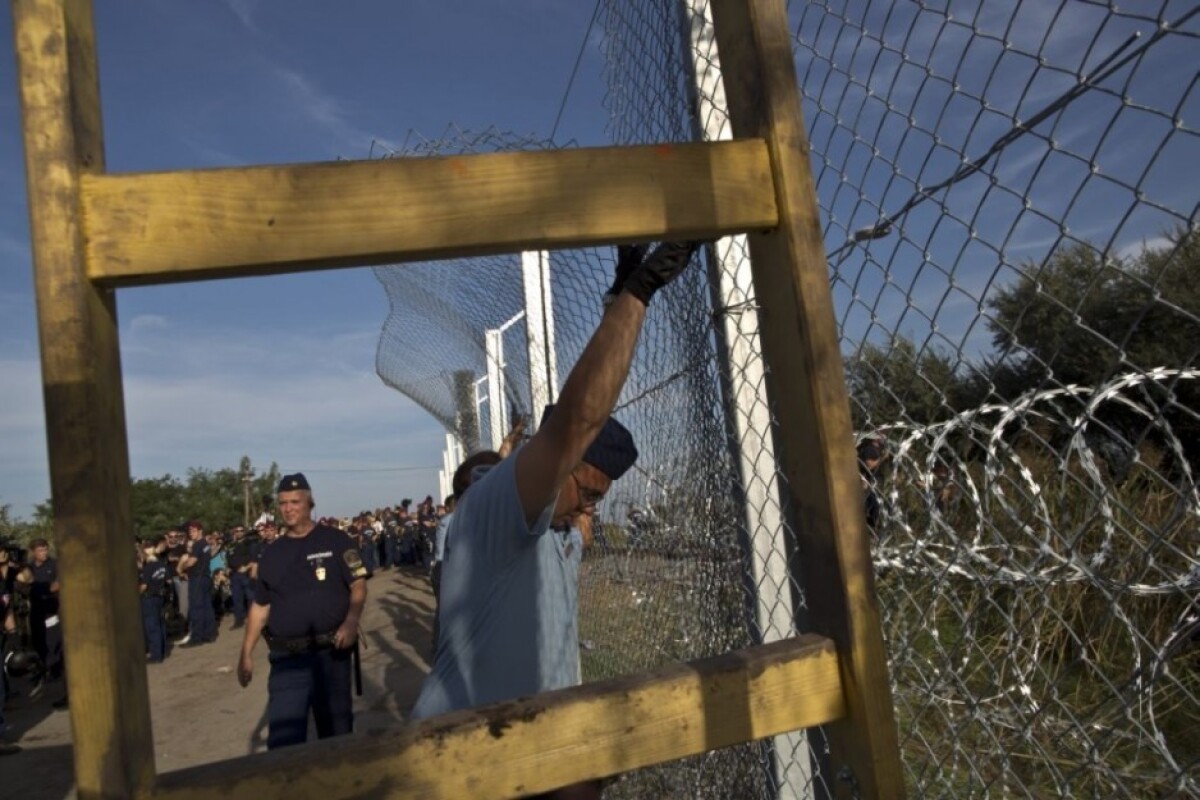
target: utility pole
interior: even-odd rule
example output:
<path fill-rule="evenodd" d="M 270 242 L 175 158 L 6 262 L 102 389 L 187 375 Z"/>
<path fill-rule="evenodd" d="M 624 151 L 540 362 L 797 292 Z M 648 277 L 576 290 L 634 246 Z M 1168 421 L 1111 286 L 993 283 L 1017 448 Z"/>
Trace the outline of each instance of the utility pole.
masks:
<path fill-rule="evenodd" d="M 249 529 L 251 512 L 250 505 L 250 491 L 254 473 L 247 460 L 243 465 L 243 470 L 241 476 L 244 492 L 244 527 Z"/>

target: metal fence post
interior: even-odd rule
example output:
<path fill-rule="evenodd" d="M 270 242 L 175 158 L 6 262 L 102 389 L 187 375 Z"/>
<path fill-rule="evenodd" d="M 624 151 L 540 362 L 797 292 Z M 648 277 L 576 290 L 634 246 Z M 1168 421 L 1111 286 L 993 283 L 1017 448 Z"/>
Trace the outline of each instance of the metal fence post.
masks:
<path fill-rule="evenodd" d="M 776 458 L 770 409 L 767 402 L 758 315 L 745 235 L 720 238 L 708 249 L 709 285 L 722 323 L 716 328 L 718 346 L 724 356 L 720 361 L 727 433 L 738 473 L 744 542 L 749 552 L 755 596 L 754 615 L 757 638 L 763 643 L 780 640 L 795 634 L 793 602 L 788 570 L 788 547 L 777 477 L 774 471 Z M 679 8 L 686 60 L 684 66 L 690 80 L 694 134 L 703 141 L 732 140 L 716 42 L 708 0 L 681 0 Z M 773 769 L 779 798 L 804 797 L 811 782 L 807 733 L 797 730 L 774 738 Z M 759 474 L 764 467 L 772 471 L 767 475 Z"/>
<path fill-rule="evenodd" d="M 530 431 L 535 428 L 542 409 L 556 400 L 558 380 L 554 340 L 554 326 L 548 251 L 528 251 L 521 254 L 531 395 L 531 410 Z"/>

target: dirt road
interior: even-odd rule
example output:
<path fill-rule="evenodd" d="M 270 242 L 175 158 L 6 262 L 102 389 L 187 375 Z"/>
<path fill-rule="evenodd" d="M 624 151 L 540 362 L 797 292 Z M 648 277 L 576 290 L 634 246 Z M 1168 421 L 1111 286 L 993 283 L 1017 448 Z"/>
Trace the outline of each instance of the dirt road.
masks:
<path fill-rule="evenodd" d="M 258 645 L 254 681 L 243 690 L 235 678 L 242 631 L 231 631 L 232 617 L 222 620 L 218 642 L 198 648 L 174 650 L 163 664 L 148 667 L 156 766 L 160 773 L 265 750 L 267 653 L 265 642 Z M 403 721 L 428 670 L 433 602 L 428 580 L 423 570 L 404 568 L 377 573 L 368 583 L 368 602 L 361 622 L 367 647 L 363 651 L 363 696 L 354 698 L 356 731 L 387 727 Z M 11 735 L 24 749 L 18 754 L 0 758 L 0 795 L 25 800 L 57 800 L 74 796 L 73 770 L 69 713 L 52 709 L 52 702 L 63 695 L 62 683 L 48 685 L 40 697 L 30 699 L 25 684 L 17 682 L 18 695 L 5 707 Z"/>

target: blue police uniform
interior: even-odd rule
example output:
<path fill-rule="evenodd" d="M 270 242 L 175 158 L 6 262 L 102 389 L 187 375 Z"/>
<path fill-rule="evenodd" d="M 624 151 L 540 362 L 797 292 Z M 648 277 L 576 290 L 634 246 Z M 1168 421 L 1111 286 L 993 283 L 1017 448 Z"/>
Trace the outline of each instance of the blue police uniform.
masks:
<path fill-rule="evenodd" d="M 379 571 L 378 554 L 378 549 L 373 534 L 373 529 L 366 527 L 360 535 L 360 553 L 369 578 L 375 572 Z"/>
<path fill-rule="evenodd" d="M 382 565 L 385 569 L 391 567 L 397 566 L 402 563 L 398 554 L 399 550 L 398 538 L 400 535 L 399 531 L 395 523 L 389 522 L 385 527 L 382 537 L 383 554 L 382 561 Z"/>
<path fill-rule="evenodd" d="M 145 561 L 140 571 L 139 582 L 142 587 L 140 598 L 143 626 L 150 661 L 154 663 L 162 662 L 166 654 L 166 634 L 163 616 L 163 608 L 166 583 L 168 576 L 167 564 L 162 560 Z"/>
<path fill-rule="evenodd" d="M 51 590 L 52 585 L 58 581 L 57 560 L 49 557 L 42 564 L 30 563 L 33 578 L 30 595 L 30 625 L 31 643 L 45 666 L 48 675 L 53 679 L 62 673 L 62 636 L 59 621 L 59 595 Z"/>
<path fill-rule="evenodd" d="M 262 541 L 256 537 L 247 537 L 233 543 L 228 556 L 228 564 L 231 574 L 230 581 L 231 599 L 236 628 L 244 624 L 254 592 L 254 581 L 248 570 L 250 565 L 257 562 L 262 548 Z"/>
<path fill-rule="evenodd" d="M 306 742 L 309 712 L 313 715 L 319 739 L 352 732 L 351 671 L 352 649 L 334 649 L 333 636 L 349 612 L 351 583 L 366 577 L 367 572 L 355 543 L 340 530 L 318 524 L 304 538 L 282 536 L 263 552 L 259 565 L 255 602 L 271 608 L 266 636 L 271 652 L 268 685 L 268 749 Z"/>
<path fill-rule="evenodd" d="M 202 537 L 191 542 L 189 555 L 197 561 L 187 572 L 187 593 L 188 597 L 190 642 L 195 643 L 210 642 L 216 640 L 217 628 L 212 598 L 212 581 L 210 571 L 211 552 L 207 541 Z"/>

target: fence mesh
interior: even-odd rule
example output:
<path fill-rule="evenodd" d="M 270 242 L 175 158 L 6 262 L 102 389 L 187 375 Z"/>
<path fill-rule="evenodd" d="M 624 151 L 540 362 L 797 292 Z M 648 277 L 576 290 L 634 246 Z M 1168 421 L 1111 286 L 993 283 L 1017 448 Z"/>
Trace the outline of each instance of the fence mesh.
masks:
<path fill-rule="evenodd" d="M 985 3 L 795 2 L 789 8 L 856 426 L 873 470 L 864 467 L 902 750 L 911 788 L 917 796 L 1159 796 L 1200 793 L 1200 662 L 1197 657 L 1200 514 L 1194 469 L 1200 464 L 1200 399 L 1194 367 L 1200 359 L 1200 241 L 1196 227 L 1198 186 L 1182 176 L 1200 156 L 1197 62 L 1200 9 L 1192 2 L 989 1 Z"/>
<path fill-rule="evenodd" d="M 857 437 L 906 776 L 913 797 L 1200 795 L 1200 392 L 1200 268 L 1197 63 L 1200 11 L 1193 0 L 1117 5 L 1096 0 L 929 2 L 809 0 L 788 7 Z M 601 508 L 597 541 L 582 567 L 581 627 L 585 680 L 597 679 L 789 635 L 804 628 L 804 592 L 787 576 L 790 530 L 777 468 L 744 241 L 734 238 L 713 245 L 686 279 L 656 300 L 617 415 L 633 429 L 644 456 Z M 490 435 L 487 409 L 476 402 L 486 365 L 485 332 L 508 324 L 524 309 L 520 258 L 511 256 L 379 269 L 393 308 L 379 348 L 379 373 L 465 439 Z M 604 0 L 601 10 L 612 140 L 620 144 L 728 137 L 707 2 Z M 774 739 L 624 776 L 606 790 L 606 797 L 721 797 L 822 796 L 833 791 L 819 732 Z M 607 249 L 550 253 L 554 346 L 562 378 L 594 328 L 613 261 Z M 535 413 L 519 319 L 504 333 L 504 401 L 512 413 Z M 415 143 L 404 156 L 552 147 L 490 131 Z"/>

